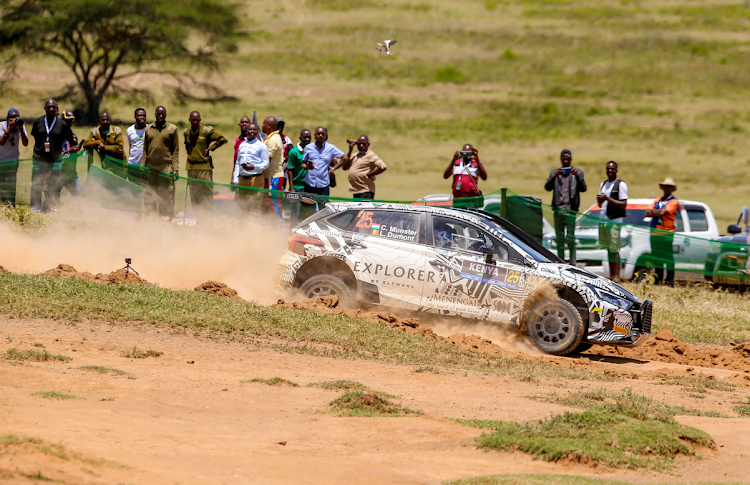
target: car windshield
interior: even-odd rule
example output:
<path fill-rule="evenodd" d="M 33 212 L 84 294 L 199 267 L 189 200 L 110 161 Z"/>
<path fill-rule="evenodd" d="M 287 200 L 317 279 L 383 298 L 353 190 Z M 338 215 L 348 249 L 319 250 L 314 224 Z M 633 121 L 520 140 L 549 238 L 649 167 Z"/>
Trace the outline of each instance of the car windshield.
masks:
<path fill-rule="evenodd" d="M 486 220 L 485 223 L 498 231 L 507 239 L 517 245 L 537 262 L 543 262 L 547 263 L 551 262 L 548 258 L 522 241 L 507 229 L 501 226 L 495 222 L 490 220 Z"/>
<path fill-rule="evenodd" d="M 582 215 L 580 216 L 576 224 L 578 228 L 598 228 L 600 221 L 601 223 L 602 213 L 601 209 L 587 211 Z M 651 219 L 645 220 L 645 209 L 627 209 L 627 214 L 624 220 L 624 224 L 648 227 Z"/>

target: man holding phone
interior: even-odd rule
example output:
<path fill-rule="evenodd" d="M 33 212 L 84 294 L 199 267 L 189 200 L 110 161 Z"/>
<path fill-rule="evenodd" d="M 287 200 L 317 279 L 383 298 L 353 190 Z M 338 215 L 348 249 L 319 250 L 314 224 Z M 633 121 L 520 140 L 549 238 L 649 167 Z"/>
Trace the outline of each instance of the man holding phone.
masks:
<path fill-rule="evenodd" d="M 563 149 L 560 155 L 561 167 L 552 170 L 545 184 L 545 190 L 553 192 L 552 205 L 554 213 L 554 219 L 558 257 L 564 259 L 566 242 L 569 250 L 569 263 L 575 265 L 576 261 L 575 242 L 575 220 L 580 204 L 580 193 L 587 190 L 583 171 L 579 168 L 572 167 L 572 152 L 567 149 Z"/>
<path fill-rule="evenodd" d="M 461 151 L 455 152 L 451 161 L 444 171 L 444 179 L 448 179 L 452 174 L 453 178 L 452 189 L 454 198 L 477 197 L 481 195 L 481 191 L 478 188 L 478 179 L 487 180 L 487 172 L 479 159 L 478 152 L 471 144 L 465 144 Z"/>

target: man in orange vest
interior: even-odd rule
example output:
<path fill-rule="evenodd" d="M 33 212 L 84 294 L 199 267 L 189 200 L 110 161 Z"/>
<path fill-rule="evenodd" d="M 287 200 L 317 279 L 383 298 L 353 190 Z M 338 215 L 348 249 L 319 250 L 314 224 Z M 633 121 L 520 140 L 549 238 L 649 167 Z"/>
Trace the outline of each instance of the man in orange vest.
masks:
<path fill-rule="evenodd" d="M 669 286 L 674 286 L 674 266 L 673 245 L 676 215 L 679 209 L 679 202 L 672 194 L 677 188 L 673 178 L 667 177 L 659 186 L 664 196 L 655 198 L 650 207 L 646 209 L 645 216 L 652 217 L 651 224 L 651 234 L 650 239 L 652 256 L 655 260 L 655 271 L 657 278 L 657 282 L 662 282 Z M 666 279 L 663 279 L 663 268 L 665 264 L 667 269 Z"/>

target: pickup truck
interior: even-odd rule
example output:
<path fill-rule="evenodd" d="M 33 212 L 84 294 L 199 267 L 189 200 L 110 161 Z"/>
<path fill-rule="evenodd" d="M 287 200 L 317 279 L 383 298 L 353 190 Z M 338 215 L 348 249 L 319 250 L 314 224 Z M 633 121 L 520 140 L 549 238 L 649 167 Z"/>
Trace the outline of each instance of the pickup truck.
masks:
<path fill-rule="evenodd" d="M 717 238 L 706 260 L 704 274 L 706 280 L 716 285 L 725 286 L 735 286 L 746 287 L 750 285 L 750 264 L 748 258 L 748 251 L 750 247 L 750 210 L 746 205 L 742 210 L 735 224 L 730 224 L 727 229 L 728 235 Z M 740 221 L 744 218 L 744 224 L 740 226 Z"/>
<path fill-rule="evenodd" d="M 702 281 L 708 256 L 715 244 L 714 240 L 719 238 L 718 226 L 711 210 L 705 203 L 685 200 L 681 200 L 675 223 L 675 236 L 673 245 L 675 264 L 675 279 L 685 281 Z M 650 265 L 651 250 L 650 243 L 650 218 L 645 216 L 645 211 L 654 199 L 628 199 L 627 214 L 621 232 L 621 248 L 620 253 L 623 263 L 621 274 L 621 279 L 631 279 L 646 274 Z M 595 274 L 610 277 L 606 251 L 599 248 L 598 227 L 601 215 L 601 208 L 597 205 L 592 205 L 577 220 L 575 232 L 577 243 L 577 265 Z M 544 243 L 549 249 L 556 249 L 555 233 L 546 235 Z"/>

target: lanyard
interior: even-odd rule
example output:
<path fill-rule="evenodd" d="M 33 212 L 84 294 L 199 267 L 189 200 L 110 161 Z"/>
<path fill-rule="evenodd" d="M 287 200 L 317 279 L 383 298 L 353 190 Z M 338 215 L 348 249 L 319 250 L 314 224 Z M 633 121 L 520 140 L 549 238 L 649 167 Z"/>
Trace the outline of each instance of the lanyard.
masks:
<path fill-rule="evenodd" d="M 54 127 L 56 123 L 58 117 L 54 117 L 53 121 L 51 126 L 49 126 L 47 121 L 47 117 L 45 115 L 44 120 L 45 126 L 47 134 L 47 141 L 49 141 L 49 136 L 51 131 Z"/>
<path fill-rule="evenodd" d="M 662 201 L 663 200 L 659 200 L 655 205 L 656 210 L 657 209 L 661 209 L 666 206 L 667 202 L 675 197 L 672 196 L 674 195 L 670 195 L 668 198 Z"/>

